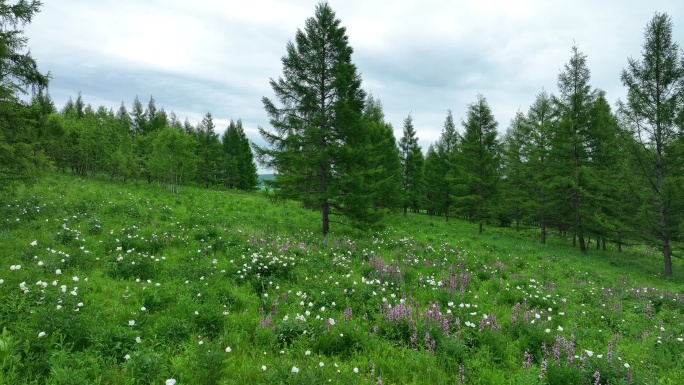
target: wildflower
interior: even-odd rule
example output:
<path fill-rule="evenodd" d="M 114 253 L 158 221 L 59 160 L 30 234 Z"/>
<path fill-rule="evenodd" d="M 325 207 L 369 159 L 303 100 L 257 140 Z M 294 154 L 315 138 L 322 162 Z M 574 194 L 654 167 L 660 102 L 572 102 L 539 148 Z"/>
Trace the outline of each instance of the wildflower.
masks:
<path fill-rule="evenodd" d="M 136 342 L 137 343 L 141 343 L 141 338 L 139 336 L 135 338 Z"/>
<path fill-rule="evenodd" d="M 298 368 L 295 366 L 293 366 L 291 370 L 292 373 L 297 373 L 299 372 L 299 368 Z"/>
<path fill-rule="evenodd" d="M 262 371 L 266 371 L 267 369 L 268 368 L 264 365 L 261 366 Z"/>
<path fill-rule="evenodd" d="M 131 357 L 130 354 L 126 354 L 124 357 L 124 358 L 126 361 L 130 360 Z"/>
<path fill-rule="evenodd" d="M 225 351 L 228 353 L 230 353 L 232 350 L 230 346 L 229 346 L 225 348 Z"/>
<path fill-rule="evenodd" d="M 546 334 L 547 333 L 550 333 L 550 329 L 546 328 L 548 329 L 545 329 Z"/>
<path fill-rule="evenodd" d="M 305 355 L 307 355 L 307 356 L 311 354 L 311 352 L 312 351 L 309 350 L 305 351 Z"/>
<path fill-rule="evenodd" d="M 78 282 L 79 280 L 80 279 L 76 276 L 72 277 L 72 278 L 74 282 Z"/>
<path fill-rule="evenodd" d="M 3 284 L 4 283 L 4 279 L 0 279 L 0 284 Z"/>
<path fill-rule="evenodd" d="M 360 370 L 356 367 L 354 367 L 353 371 L 354 373 L 358 373 L 359 371 Z"/>
<path fill-rule="evenodd" d="M 142 311 L 146 311 L 147 310 L 146 307 L 144 307 L 144 306 L 139 309 Z"/>
<path fill-rule="evenodd" d="M 38 243 L 37 240 L 35 240 L 31 242 L 30 245 L 35 247 L 35 245 L 36 247 Z"/>
<path fill-rule="evenodd" d="M 562 326 L 559 325 L 557 330 L 559 331 L 563 331 L 563 330 Z"/>
<path fill-rule="evenodd" d="M 589 350 L 585 350 L 585 354 L 586 353 L 588 357 L 592 357 L 594 353 L 594 352 Z"/>
<path fill-rule="evenodd" d="M 176 384 L 176 380 L 174 379 L 167 379 L 165 383 L 165 385 L 174 385 Z"/>
<path fill-rule="evenodd" d="M 42 331 L 38 333 L 38 338 L 41 338 L 45 336 L 47 334 L 43 331 Z"/>
<path fill-rule="evenodd" d="M 630 365 L 628 363 L 624 363 L 624 367 L 626 368 L 630 368 Z"/>
<path fill-rule="evenodd" d="M 62 273 L 61 269 L 56 269 L 55 272 L 56 275 L 61 275 Z"/>
<path fill-rule="evenodd" d="M 37 264 L 39 265 L 37 266 L 43 266 L 44 264 L 44 262 L 43 261 L 39 261 Z"/>
<path fill-rule="evenodd" d="M 319 367 L 323 367 L 324 365 L 324 363 L 323 362 L 319 362 Z"/>
<path fill-rule="evenodd" d="M 198 343 L 200 346 L 204 344 L 203 340 L 200 340 Z"/>
<path fill-rule="evenodd" d="M 133 320 L 129 320 L 128 324 L 129 326 L 133 326 L 135 325 L 135 321 Z"/>

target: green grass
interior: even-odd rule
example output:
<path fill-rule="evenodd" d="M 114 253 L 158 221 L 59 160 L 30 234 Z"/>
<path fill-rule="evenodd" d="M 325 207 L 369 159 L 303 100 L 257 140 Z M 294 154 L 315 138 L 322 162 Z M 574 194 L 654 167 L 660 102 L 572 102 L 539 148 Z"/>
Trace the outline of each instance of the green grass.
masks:
<path fill-rule="evenodd" d="M 372 234 L 335 226 L 326 239 L 319 235 L 320 217 L 296 203 L 275 201 L 266 195 L 184 188 L 174 195 L 141 181 L 121 183 L 51 174 L 0 206 L 0 322 L 0 384 L 163 384 L 170 378 L 181 384 L 304 384 L 321 383 L 446 384 L 593 383 L 634 384 L 677 383 L 684 375 L 684 280 L 682 259 L 675 259 L 675 279 L 662 279 L 662 260 L 656 251 L 637 245 L 619 253 L 611 248 L 582 255 L 566 240 L 552 235 L 547 245 L 538 244 L 537 231 L 489 227 L 479 236 L 475 224 L 420 215 L 388 216 L 381 231 Z"/>

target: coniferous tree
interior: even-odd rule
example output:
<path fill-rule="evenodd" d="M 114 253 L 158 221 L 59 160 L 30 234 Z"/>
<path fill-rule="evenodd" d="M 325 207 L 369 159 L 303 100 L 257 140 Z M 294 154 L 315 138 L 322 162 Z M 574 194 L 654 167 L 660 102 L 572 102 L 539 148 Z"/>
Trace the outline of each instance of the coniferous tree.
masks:
<path fill-rule="evenodd" d="M 453 118 L 452 110 L 448 110 L 442 132 L 436 144 L 436 153 L 438 158 L 436 174 L 437 178 L 431 185 L 435 188 L 435 196 L 436 202 L 440 208 L 440 212 L 445 216 L 445 220 L 448 221 L 453 203 L 452 195 L 454 194 L 454 180 L 452 176 L 452 168 L 457 166 L 454 162 L 454 160 L 459 143 L 459 136 Z"/>
<path fill-rule="evenodd" d="M 279 194 L 301 200 L 306 207 L 315 207 L 321 210 L 323 235 L 328 233 L 331 217 L 339 215 L 351 220 L 353 224 L 367 224 L 373 221 L 371 214 L 371 195 L 367 189 L 369 140 L 361 122 L 361 114 L 364 104 L 365 94 L 361 87 L 361 80 L 351 59 L 352 49 L 349 45 L 346 30 L 327 3 L 319 3 L 316 7 L 315 16 L 306 21 L 304 30 L 297 30 L 294 43 L 287 43 L 287 53 L 283 58 L 283 78 L 269 82 L 276 97 L 282 103 L 280 107 L 268 98 L 262 99 L 274 130 L 258 129 L 269 147 L 254 146 L 261 165 L 276 171 L 275 185 Z"/>
<path fill-rule="evenodd" d="M 254 190 L 258 184 L 258 177 L 257 170 L 249 141 L 246 136 L 243 127 L 242 122 L 239 118 L 237 122 L 231 120 L 221 139 L 222 148 L 223 176 L 224 185 L 228 188 L 235 188 L 247 191 Z"/>
<path fill-rule="evenodd" d="M 478 223 L 478 232 L 482 234 L 484 222 L 492 216 L 496 195 L 496 189 L 499 177 L 499 143 L 497 137 L 497 123 L 486 100 L 482 95 L 478 95 L 477 102 L 468 105 L 467 120 L 462 123 L 465 129 L 457 159 L 460 171 L 458 175 L 458 190 L 456 198 L 460 210 L 470 218 L 470 220 Z"/>
<path fill-rule="evenodd" d="M 366 100 L 363 116 L 364 122 L 370 138 L 371 152 L 370 167 L 373 171 L 372 178 L 373 205 L 375 209 L 382 209 L 391 210 L 401 207 L 402 180 L 401 175 L 401 162 L 393 129 L 391 124 L 386 122 L 380 99 L 369 95 Z"/>
<path fill-rule="evenodd" d="M 631 189 L 642 204 L 639 210 L 642 232 L 650 242 L 659 244 L 664 262 L 665 277 L 673 276 L 671 241 L 675 233 L 682 214 L 672 210 L 682 199 L 681 183 L 676 183 L 677 179 L 682 177 L 682 164 L 684 160 L 681 144 L 682 126 L 677 124 L 677 118 L 683 116 L 684 104 L 684 64 L 679 47 L 673 40 L 673 29 L 671 17 L 665 13 L 656 13 L 645 29 L 642 60 L 629 58 L 627 68 L 622 72 L 621 79 L 627 90 L 627 101 L 619 103 L 620 115 L 631 135 L 635 138 L 637 146 L 628 147 L 637 166 L 632 173 L 642 187 L 635 187 Z"/>
<path fill-rule="evenodd" d="M 594 134 L 591 126 L 590 112 L 595 99 L 595 93 L 589 85 L 590 71 L 586 63 L 586 55 L 579 52 L 578 47 L 573 45 L 570 61 L 564 66 L 564 70 L 558 75 L 558 84 L 560 95 L 555 101 L 555 106 L 559 117 L 559 121 L 552 139 L 552 156 L 556 167 L 554 171 L 557 191 L 566 191 L 565 197 L 555 203 L 562 209 L 565 204 L 571 209 L 568 216 L 561 220 L 573 229 L 573 245 L 578 241 L 581 253 L 587 253 L 586 238 L 586 222 L 591 210 L 591 199 L 588 187 L 594 182 L 589 173 L 589 146 Z"/>
<path fill-rule="evenodd" d="M 137 94 L 132 105 L 132 109 L 130 113 L 131 121 L 132 134 L 135 136 L 139 135 L 144 134 L 147 121 L 145 113 L 142 104 L 139 99 Z"/>
<path fill-rule="evenodd" d="M 211 113 L 207 112 L 202 121 L 198 124 L 195 136 L 197 142 L 196 153 L 198 162 L 195 175 L 197 182 L 207 187 L 217 182 L 219 178 L 219 161 L 221 148 L 218 134 L 215 131 L 215 127 Z"/>
<path fill-rule="evenodd" d="M 529 199 L 528 204 L 531 218 L 539 224 L 540 230 L 540 243 L 545 244 L 547 235 L 547 226 L 551 223 L 553 199 L 549 196 L 553 191 L 553 179 L 550 155 L 551 147 L 551 137 L 555 129 L 557 122 L 551 96 L 542 90 L 536 97 L 534 102 L 529 109 L 525 121 L 527 128 L 528 139 L 523 144 L 522 154 L 527 158 L 526 167 L 528 174 L 528 181 L 530 188 L 528 192 Z"/>
<path fill-rule="evenodd" d="M 508 225 L 511 221 L 515 222 L 516 231 L 520 231 L 520 224 L 528 215 L 531 189 L 530 182 L 530 173 L 528 167 L 529 158 L 526 152 L 526 144 L 530 139 L 530 126 L 522 113 L 518 112 L 511 122 L 502 142 L 502 173 L 501 190 L 505 191 L 499 202 L 499 218 L 502 225 Z"/>
<path fill-rule="evenodd" d="M 418 139 L 413 124 L 412 116 L 409 114 L 404 121 L 403 130 L 403 134 L 398 144 L 402 168 L 403 194 L 403 212 L 405 217 L 409 208 L 414 212 L 418 212 L 421 206 L 424 192 L 423 169 L 424 157 L 421 148 L 418 143 Z"/>
<path fill-rule="evenodd" d="M 0 191 L 12 191 L 18 183 L 30 182 L 37 176 L 38 172 L 47 166 L 47 160 L 36 139 L 35 123 L 32 121 L 30 108 L 18 97 L 27 87 L 46 88 L 48 84 L 48 76 L 42 74 L 38 71 L 36 62 L 26 49 L 27 40 L 19 28 L 28 24 L 39 10 L 41 2 L 35 0 L 20 2 L 11 6 L 3 4 L 0 8 Z"/>

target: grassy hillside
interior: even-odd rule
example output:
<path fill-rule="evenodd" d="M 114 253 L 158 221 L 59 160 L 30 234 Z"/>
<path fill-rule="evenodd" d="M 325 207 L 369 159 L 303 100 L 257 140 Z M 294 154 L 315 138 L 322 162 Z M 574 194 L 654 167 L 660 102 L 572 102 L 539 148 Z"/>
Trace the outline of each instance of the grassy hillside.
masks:
<path fill-rule="evenodd" d="M 1 384 L 163 384 L 171 378 L 178 384 L 377 384 L 583 384 L 678 383 L 684 376 L 684 263 L 675 259 L 675 280 L 662 280 L 659 252 L 640 246 L 624 251 L 592 251 L 583 257 L 564 240 L 553 238 L 548 246 L 538 245 L 535 229 L 518 233 L 508 229 L 488 228 L 482 237 L 473 224 L 418 215 L 387 217 L 385 230 L 372 235 L 335 227 L 326 239 L 319 236 L 319 214 L 302 210 L 296 202 L 274 202 L 263 196 L 185 188 L 175 196 L 145 182 L 114 183 L 53 174 L 0 206 L 0 329 Z"/>

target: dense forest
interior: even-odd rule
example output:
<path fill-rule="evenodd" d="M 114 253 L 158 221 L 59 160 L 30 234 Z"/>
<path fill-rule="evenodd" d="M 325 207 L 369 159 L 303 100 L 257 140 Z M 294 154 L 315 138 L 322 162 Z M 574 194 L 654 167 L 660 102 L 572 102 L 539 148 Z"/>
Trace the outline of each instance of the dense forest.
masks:
<path fill-rule="evenodd" d="M 364 92 L 344 27 L 326 2 L 318 5 L 315 14 L 288 44 L 282 60 L 284 76 L 270 81 L 276 100 L 262 99 L 272 128 L 258 128 L 266 145 L 249 144 L 240 120 L 230 123 L 222 136 L 218 135 L 210 112 L 196 126 L 156 107 L 153 97 L 144 108 L 137 96 L 129 111 L 123 102 L 118 110 L 91 107 L 79 95 L 58 110 L 48 94 L 49 77 L 39 72 L 19 28 L 40 9 L 36 0 L 0 9 L 2 32 L 0 59 L 0 186 L 6 195 L 19 183 L 28 182 L 44 170 L 52 169 L 86 176 L 103 175 L 123 181 L 139 177 L 173 191 L 186 184 L 252 191 L 259 185 L 255 160 L 276 174 L 271 184 L 277 197 L 299 200 L 304 206 L 321 211 L 323 234 L 336 222 L 370 229 L 385 212 L 397 210 L 472 221 L 482 233 L 487 226 L 537 227 L 542 244 L 551 230 L 568 238 L 584 254 L 592 247 L 605 248 L 607 243 L 643 242 L 658 248 L 663 256 L 666 276 L 672 276 L 672 256 L 682 252 L 672 245 L 684 238 L 684 54 L 672 38 L 673 21 L 666 13 L 656 13 L 645 28 L 642 55 L 628 59 L 622 72 L 617 71 L 628 93 L 613 109 L 604 92 L 591 86 L 589 59 L 577 46 L 569 47 L 569 59 L 559 73 L 555 93 L 541 90 L 527 111 L 520 111 L 505 129 L 498 125 L 484 95 L 476 95 L 459 127 L 447 110 L 440 139 L 426 149 L 420 147 L 411 114 L 402 122 L 402 135 L 397 141 L 392 124 L 385 119 L 380 99 Z M 31 91 L 30 101 L 22 96 Z"/>

